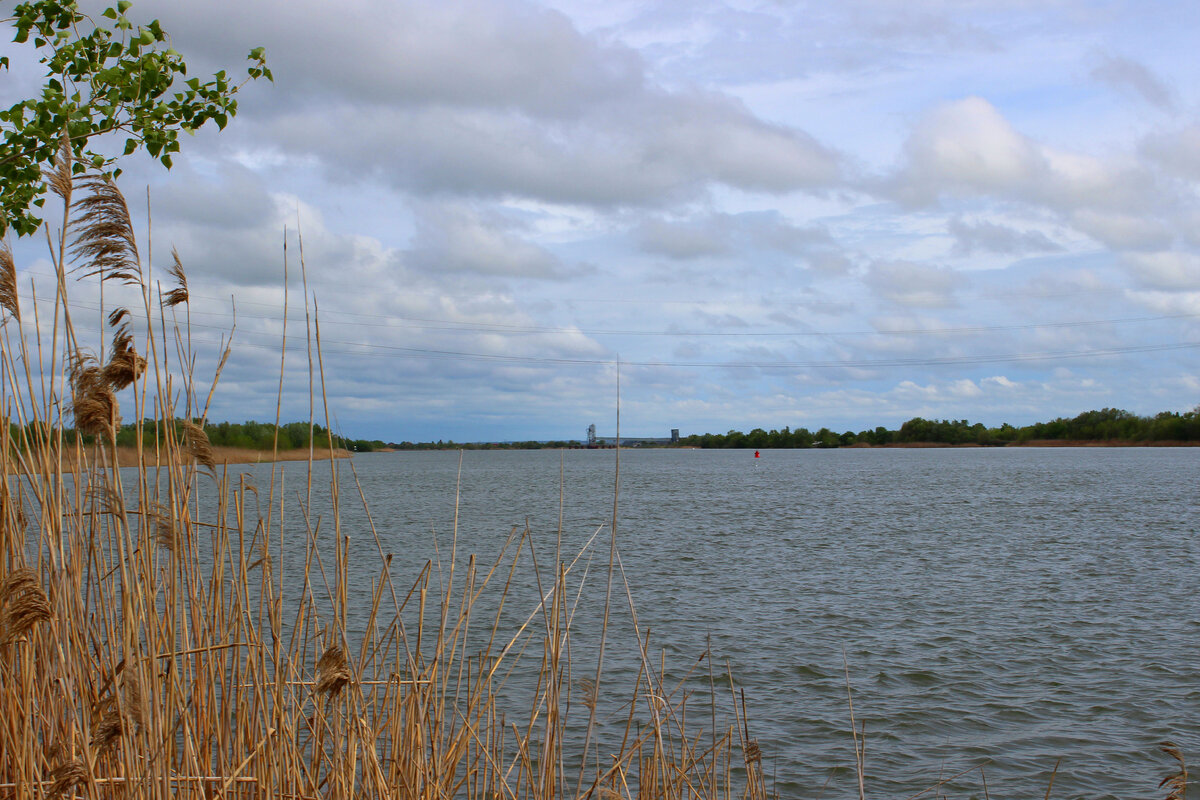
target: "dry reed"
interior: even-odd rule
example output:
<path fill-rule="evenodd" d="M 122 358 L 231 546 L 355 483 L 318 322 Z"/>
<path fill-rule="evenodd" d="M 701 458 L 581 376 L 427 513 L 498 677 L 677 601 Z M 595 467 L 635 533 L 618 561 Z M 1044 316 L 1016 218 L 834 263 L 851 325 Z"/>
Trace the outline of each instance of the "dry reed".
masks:
<path fill-rule="evenodd" d="M 189 296 L 187 278 L 177 251 L 173 248 L 172 253 L 173 262 L 168 271 L 178 284 L 164 296 L 161 304 L 165 307 L 173 307 L 188 302 Z"/>
<path fill-rule="evenodd" d="M 73 176 L 68 153 L 46 177 L 64 203 L 63 226 L 50 255 L 60 277 L 53 314 L 40 315 L 35 348 L 57 348 L 51 357 L 21 361 L 51 365 L 49 375 L 18 367 L 17 356 L 31 347 L 21 326 L 1 326 L 0 458 L 0 798 L 366 798 L 552 800 L 589 797 L 717 800 L 768 797 L 762 780 L 745 781 L 744 765 L 760 766 L 757 742 L 741 753 L 734 723 L 719 723 L 713 691 L 712 729 L 694 729 L 683 710 L 692 692 L 683 681 L 668 687 L 640 632 L 633 635 L 643 667 L 623 698 L 627 718 L 612 742 L 582 750 L 575 735 L 586 725 L 593 745 L 608 735 L 590 722 L 618 699 L 597 673 L 581 679 L 570 659 L 573 615 L 595 533 L 582 553 L 539 567 L 529 529 L 514 531 L 494 561 L 482 563 L 451 548 L 449 561 L 431 560 L 417 576 L 397 576 L 359 488 L 367 528 L 353 533 L 374 541 L 380 559 L 368 591 L 367 618 L 350 625 L 350 607 L 365 602 L 351 591 L 350 531 L 343 527 L 336 464 L 307 464 L 333 474 L 330 507 L 317 514 L 310 493 L 285 503 L 278 467 L 255 483 L 221 469 L 200 422 L 211 398 L 196 395 L 188 333 L 176 331 L 177 350 L 168 354 L 157 308 L 188 304 L 187 280 L 176 253 L 169 271 L 179 286 L 155 302 L 124 199 L 110 179 Z M 105 334 L 73 327 L 65 265 L 69 259 L 78 279 L 129 283 L 142 302 L 121 305 L 106 319 L 113 344 L 103 364 L 89 353 Z M 121 474 L 112 442 L 120 417 L 120 397 L 134 409 L 138 441 L 162 441 L 137 472 Z M 523 626 L 501 623 L 515 574 L 530 563 L 540 590 Z M 505 697 L 507 676 L 523 671 L 532 676 L 533 700 L 514 716 Z M 15 267 L 6 247 L 0 257 L 0 306 L 17 316 Z M 284 575 L 279 556 L 285 544 L 305 565 Z M 314 381 L 320 384 L 319 328 L 314 317 Z M 572 687 L 579 687 L 584 702 L 572 704 Z"/>
<path fill-rule="evenodd" d="M 1184 757 L 1179 747 L 1171 742 L 1163 742 L 1160 746 L 1160 750 L 1172 758 L 1178 763 L 1179 769 L 1175 772 L 1167 776 L 1160 782 L 1159 787 L 1168 789 L 1169 793 L 1164 800 L 1184 800 L 1189 781 L 1187 769 Z"/>
<path fill-rule="evenodd" d="M 12 252 L 6 241 L 0 238 L 0 307 L 6 311 L 15 319 L 20 320 L 20 311 L 18 297 L 18 291 L 15 267 L 15 263 Z"/>
<path fill-rule="evenodd" d="M 356 487 L 367 523 L 353 535 L 374 542 L 379 557 L 366 599 L 351 593 L 350 532 L 344 529 L 334 460 L 329 507 L 318 513 L 311 495 L 316 464 L 309 453 L 307 492 L 288 505 L 277 468 L 257 482 L 219 470 L 201 424 L 209 401 L 196 396 L 185 335 L 172 362 L 151 308 L 188 304 L 187 281 L 176 253 L 170 271 L 180 286 L 154 304 L 124 200 L 112 181 L 93 177 L 76 182 L 64 157 L 51 183 L 65 204 L 63 234 L 51 254 L 60 276 L 50 334 L 37 341 L 55 343 L 50 376 L 17 368 L 16 354 L 29 352 L 24 328 L 1 325 L 0 549 L 0 800 L 71 798 L 361 798 L 498 800 L 720 800 L 773 798 L 764 764 L 770 748 L 752 737 L 743 697 L 719 698 L 709 653 L 672 685 L 653 659 L 626 584 L 639 668 L 632 685 L 614 689 L 602 668 L 603 637 L 595 670 L 572 664 L 573 621 L 588 561 L 604 526 L 571 558 L 557 550 L 551 567 L 538 566 L 530 530 L 514 530 L 494 561 L 482 563 L 451 548 L 448 562 L 431 560 L 417 576 L 396 576 L 360 487 Z M 118 308 L 108 320 L 114 343 L 106 365 L 86 353 L 71 319 L 63 266 L 70 251 L 81 279 L 120 280 L 141 289 L 142 309 Z M 112 445 L 122 391 L 135 406 L 139 442 L 148 438 L 145 408 L 155 409 L 162 435 L 161 458 L 138 453 L 142 469 L 122 476 Z M 536 577 L 538 598 L 520 625 L 501 623 L 518 568 Z M 615 532 L 617 496 L 614 491 L 603 635 L 622 570 Z M 505 678 L 521 669 L 530 676 L 533 697 L 513 716 L 505 701 Z M 7 248 L 0 250 L 0 306 L 16 317 L 15 267 Z M 1179 747 L 1161 746 L 1180 766 L 1162 782 L 1170 800 L 1184 800 L 1189 775 Z M 858 795 L 865 798 L 865 734 L 850 710 Z M 58 393 L 66 391 L 76 430 L 91 439 L 69 437 Z M 304 569 L 282 572 L 284 542 Z M 687 714 L 698 687 L 708 712 Z M 366 619 L 349 625 L 351 606 L 366 607 Z M 597 721 L 622 708 L 624 724 Z M 707 661 L 707 684 L 691 674 Z M 202 499 L 198 467 L 208 471 Z"/>
<path fill-rule="evenodd" d="M 12 570 L 0 580 L 0 641 L 12 641 L 27 634 L 35 624 L 50 619 L 52 613 L 48 597 L 42 587 L 38 574 L 32 568 L 20 567 Z"/>

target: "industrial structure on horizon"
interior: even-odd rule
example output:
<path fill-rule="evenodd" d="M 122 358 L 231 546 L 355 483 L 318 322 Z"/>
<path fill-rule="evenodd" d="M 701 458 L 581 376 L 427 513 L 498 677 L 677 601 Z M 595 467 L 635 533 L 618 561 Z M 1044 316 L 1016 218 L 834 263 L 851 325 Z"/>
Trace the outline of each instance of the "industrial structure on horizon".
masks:
<path fill-rule="evenodd" d="M 678 444 L 680 440 L 680 433 L 678 428 L 672 428 L 669 437 L 648 437 L 622 436 L 620 440 L 621 446 L 634 447 L 645 445 L 663 445 Z M 586 444 L 586 448 L 602 448 L 614 446 L 618 437 L 602 437 L 598 436 L 595 423 L 588 425 Z"/>

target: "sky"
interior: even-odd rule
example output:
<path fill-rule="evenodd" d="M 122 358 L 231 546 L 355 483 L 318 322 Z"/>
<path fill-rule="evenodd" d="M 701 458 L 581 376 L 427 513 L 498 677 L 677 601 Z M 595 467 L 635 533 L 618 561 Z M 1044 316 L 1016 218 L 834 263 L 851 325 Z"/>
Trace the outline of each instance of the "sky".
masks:
<path fill-rule="evenodd" d="M 273 420 L 283 378 L 282 418 L 308 419 L 311 396 L 346 436 L 390 441 L 580 439 L 593 424 L 631 437 L 779 428 L 894 429 L 913 417 L 1020 425 L 1112 406 L 1145 415 L 1200 406 L 1200 69 L 1200 6 L 1190 2 L 919 0 L 640 2 L 633 0 L 227 1 L 136 0 L 128 15 L 137 22 L 158 18 L 197 77 L 222 68 L 244 75 L 248 50 L 263 45 L 275 80 L 244 85 L 234 122 L 187 137 L 172 170 L 131 157 L 120 180 L 140 229 L 149 226 L 149 270 L 163 285 L 174 247 L 188 275 L 196 384 L 205 396 L 225 340 L 233 341 L 208 413 L 211 420 Z M 25 303 L 48 313 L 52 294 L 44 240 L 14 242 Z M 14 66 L 0 77 L 0 103 L 6 106 L 38 89 L 43 78 L 29 50 L 4 42 Z M 97 289 L 83 281 L 71 290 L 83 316 L 100 313 Z M 310 395 L 306 332 L 320 332 L 317 389 Z"/>

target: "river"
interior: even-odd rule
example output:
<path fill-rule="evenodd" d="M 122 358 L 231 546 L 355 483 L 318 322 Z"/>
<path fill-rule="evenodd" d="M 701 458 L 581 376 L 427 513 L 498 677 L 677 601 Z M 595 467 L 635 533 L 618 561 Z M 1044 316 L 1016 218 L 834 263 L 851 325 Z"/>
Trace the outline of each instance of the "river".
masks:
<path fill-rule="evenodd" d="M 867 795 L 906 798 L 961 770 L 967 773 L 937 791 L 956 796 L 995 797 L 1043 797 L 1058 759 L 1053 798 L 1152 796 L 1173 765 L 1156 747 L 1172 739 L 1200 766 L 1200 448 L 1011 448 L 763 451 L 623 450 L 620 454 L 617 545 L 642 627 L 653 631 L 652 647 L 683 673 L 712 642 L 713 660 L 745 690 L 751 730 L 781 798 L 856 793 L 847 694 L 847 672 L 857 721 L 865 726 Z M 549 581 L 560 529 L 567 561 L 602 527 L 574 628 L 582 653 L 598 638 L 616 471 L 614 451 L 467 451 L 447 452 L 362 453 L 353 462 L 384 549 L 395 554 L 394 572 L 404 584 L 437 552 L 447 561 L 458 499 L 458 551 L 492 559 L 513 528 L 528 525 L 539 562 Z M 351 535 L 364 588 L 378 569 L 376 545 L 351 502 L 349 465 L 342 465 L 344 530 Z M 605 661 L 615 684 L 630 680 L 638 665 L 631 616 L 615 612 Z M 511 619 L 524 618 L 535 596 L 530 570 L 517 580 Z M 300 465 L 285 466 L 293 489 Z"/>

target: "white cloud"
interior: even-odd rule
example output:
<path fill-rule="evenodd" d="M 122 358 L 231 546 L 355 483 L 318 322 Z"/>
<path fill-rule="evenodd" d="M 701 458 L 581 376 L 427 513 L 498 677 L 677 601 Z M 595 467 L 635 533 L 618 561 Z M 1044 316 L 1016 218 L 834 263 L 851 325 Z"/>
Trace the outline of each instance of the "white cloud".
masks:
<path fill-rule="evenodd" d="M 513 222 L 495 214 L 486 214 L 465 206 L 432 205 L 421 208 L 418 213 L 414 241 L 405 258 L 415 268 L 428 273 L 449 272 L 463 272 L 527 278 L 566 278 L 567 271 L 559 259 L 545 249 L 521 238 L 515 231 L 517 227 Z"/>
<path fill-rule="evenodd" d="M 1151 72 L 1144 64 L 1134 60 L 1111 54 L 1099 54 L 1091 71 L 1091 77 L 1119 91 L 1129 93 L 1147 103 L 1164 110 L 1170 109 L 1173 104 L 1172 92 L 1163 81 Z"/>
<path fill-rule="evenodd" d="M 660 219 L 651 219 L 639 225 L 638 237 L 640 245 L 646 252 L 676 259 L 688 259 L 722 254 L 728 252 L 727 232 L 702 223 L 675 223 Z"/>
<path fill-rule="evenodd" d="M 1072 226 L 1106 246 L 1119 250 L 1133 250 L 1155 249 L 1168 246 L 1173 236 L 1171 229 L 1160 219 L 1142 214 L 1130 213 L 1108 213 L 1083 208 L 1070 216 Z"/>
<path fill-rule="evenodd" d="M 948 392 L 952 397 L 970 398 L 981 397 L 984 393 L 982 390 L 974 381 L 965 378 L 952 382 L 948 388 Z"/>
<path fill-rule="evenodd" d="M 1193 366 L 1191 350 L 1072 359 L 1073 376 L 1056 383 L 1053 361 L 1010 360 L 1015 355 L 1196 341 L 1195 320 L 1171 318 L 1118 325 L 1104 320 L 1197 313 L 1200 238 L 1198 90 L 1190 79 L 1193 21 L 1182 6 L 928 0 L 848 0 L 820 8 L 759 0 L 697 4 L 514 0 L 349 0 L 334 9 L 311 0 L 200 4 L 138 0 L 135 18 L 159 16 L 196 76 L 224 67 L 237 75 L 245 50 L 264 44 L 277 82 L 243 87 L 239 115 L 226 131 L 187 137 L 173 173 L 132 158 L 122 181 L 131 198 L 153 181 L 156 270 L 177 244 L 193 284 L 193 323 L 208 350 L 230 325 L 230 293 L 238 303 L 238 346 L 219 399 L 228 414 L 273 412 L 285 229 L 289 229 L 292 313 L 300 297 L 294 227 L 301 218 L 310 291 L 319 299 L 333 406 L 344 400 L 361 433 L 413 438 L 412 425 L 441 437 L 580 434 L 616 358 L 659 364 L 625 372 L 624 397 L 652 427 L 780 425 L 797 418 L 842 429 L 895 425 L 916 414 L 1020 423 L 1113 403 L 1144 412 L 1194 405 L 1194 391 L 1159 378 Z M 14 62 L 0 93 L 14 101 L 40 85 L 38 65 Z M 42 271 L 40 243 L 16 242 L 21 270 Z M 790 364 L 778 369 L 679 367 L 670 362 L 726 364 L 741 360 Z"/>
<path fill-rule="evenodd" d="M 1142 147 L 1145 154 L 1156 161 L 1169 175 L 1193 181 L 1200 181 L 1200 125 L 1193 124 L 1182 129 L 1170 131 L 1159 131 L 1148 136 Z"/>
<path fill-rule="evenodd" d="M 948 231 L 955 238 L 954 251 L 956 255 L 969 255 L 979 252 L 986 252 L 1010 255 L 1056 252 L 1063 250 L 1062 246 L 1050 239 L 1046 234 L 1036 230 L 1021 230 L 983 220 L 975 222 L 969 222 L 960 217 L 952 217 L 948 224 Z"/>
<path fill-rule="evenodd" d="M 770 252 L 801 257 L 809 264 L 819 264 L 829 270 L 842 267 L 833 260 L 845 257 L 826 228 L 819 226 L 799 226 L 788 220 L 777 212 L 750 212 L 739 214 L 714 213 L 710 212 L 679 220 L 657 217 L 641 222 L 636 231 L 640 245 L 648 253 L 679 259 L 687 259 L 732 254 L 741 258 L 750 253 Z"/>
<path fill-rule="evenodd" d="M 981 98 L 972 97 L 938 107 L 927 115 L 914 130 L 905 146 L 907 162 L 897 181 L 896 190 L 903 199 L 920 203 L 933 202 L 941 191 L 964 190 L 987 193 L 1021 193 L 1048 170 L 1044 156 L 1034 144 L 1014 130 L 993 105 Z"/>
<path fill-rule="evenodd" d="M 1161 252 L 1132 254 L 1126 257 L 1126 263 L 1136 278 L 1145 286 L 1152 289 L 1192 291 L 1200 289 L 1200 255 L 1191 252 L 1177 251 L 1159 251 Z"/>
<path fill-rule="evenodd" d="M 1158 199 L 1155 177 L 1144 167 L 1126 159 L 1106 159 L 1043 145 L 1017 131 L 991 103 L 978 96 L 943 104 L 927 114 L 913 130 L 904 147 L 905 162 L 885 185 L 898 200 L 915 205 L 930 205 L 945 197 L 991 197 L 1042 206 L 1059 213 L 1083 208 L 1143 210 Z"/>
<path fill-rule="evenodd" d="M 950 269 L 904 261 L 876 262 L 871 267 L 867 279 L 873 292 L 885 299 L 900 306 L 920 308 L 945 308 L 955 304 L 955 292 L 965 283 L 960 275 Z"/>

